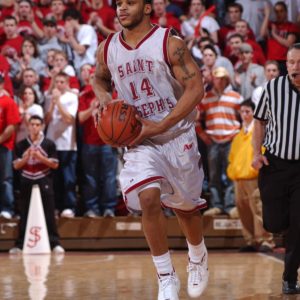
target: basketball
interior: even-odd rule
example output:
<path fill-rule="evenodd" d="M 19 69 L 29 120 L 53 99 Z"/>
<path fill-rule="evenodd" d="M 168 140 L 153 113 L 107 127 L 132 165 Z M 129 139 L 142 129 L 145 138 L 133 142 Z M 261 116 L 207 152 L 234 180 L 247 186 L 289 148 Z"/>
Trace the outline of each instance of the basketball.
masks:
<path fill-rule="evenodd" d="M 102 110 L 100 120 L 97 127 L 97 130 L 100 137 L 105 143 L 110 145 L 114 147 L 120 147 L 127 146 L 138 136 L 140 132 L 142 127 L 141 123 L 137 120 L 135 116 L 138 112 L 134 106 L 128 104 L 121 100 L 110 102 L 106 107 L 106 109 Z"/>

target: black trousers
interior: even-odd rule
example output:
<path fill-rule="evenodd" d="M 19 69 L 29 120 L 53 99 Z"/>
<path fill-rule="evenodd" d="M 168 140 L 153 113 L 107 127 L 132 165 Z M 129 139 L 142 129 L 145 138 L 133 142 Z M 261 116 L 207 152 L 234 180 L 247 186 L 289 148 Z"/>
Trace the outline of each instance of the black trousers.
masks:
<path fill-rule="evenodd" d="M 290 282 L 294 282 L 297 281 L 297 271 L 300 265 L 300 160 L 295 161 L 283 160 L 268 153 L 266 153 L 270 166 L 263 166 L 259 173 L 259 177 L 258 181 L 263 205 L 263 221 L 265 229 L 273 233 L 286 232 L 286 246 L 285 263 L 283 279 Z"/>
<path fill-rule="evenodd" d="M 45 216 L 51 249 L 60 244 L 59 237 L 56 224 L 55 215 L 54 196 L 53 185 L 53 181 L 51 175 L 45 177 L 37 180 L 31 180 L 21 176 L 20 187 L 20 217 L 19 235 L 15 246 L 22 249 L 25 236 L 26 226 L 29 208 L 31 195 L 32 186 L 35 184 L 39 185 Z"/>

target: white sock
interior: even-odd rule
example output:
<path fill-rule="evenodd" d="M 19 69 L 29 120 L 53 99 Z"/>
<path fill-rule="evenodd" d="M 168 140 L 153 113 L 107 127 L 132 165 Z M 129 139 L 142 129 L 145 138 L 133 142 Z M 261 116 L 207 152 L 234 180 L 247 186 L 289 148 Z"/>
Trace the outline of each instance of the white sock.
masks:
<path fill-rule="evenodd" d="M 196 263 L 200 263 L 202 259 L 204 252 L 205 254 L 206 249 L 204 241 L 204 239 L 202 239 L 201 243 L 198 245 L 194 245 L 190 244 L 187 240 L 188 248 L 188 255 L 191 262 Z"/>
<path fill-rule="evenodd" d="M 170 274 L 172 273 L 174 269 L 172 264 L 171 257 L 169 251 L 168 252 L 162 255 L 158 256 L 152 256 L 153 261 L 156 268 L 157 272 L 159 275 Z"/>

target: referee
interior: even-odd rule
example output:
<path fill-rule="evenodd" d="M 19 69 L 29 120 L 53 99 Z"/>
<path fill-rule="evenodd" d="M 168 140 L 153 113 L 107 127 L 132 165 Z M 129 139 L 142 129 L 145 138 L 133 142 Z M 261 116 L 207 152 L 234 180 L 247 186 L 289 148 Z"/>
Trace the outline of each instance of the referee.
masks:
<path fill-rule="evenodd" d="M 287 54 L 287 65 L 288 75 L 275 78 L 268 82 L 263 91 L 254 115 L 255 119 L 253 137 L 254 157 L 252 165 L 255 169 L 260 169 L 259 176 L 259 187 L 263 204 L 263 220 L 265 229 L 273 233 L 286 232 L 286 249 L 282 289 L 283 294 L 300 294 L 300 286 L 297 280 L 298 275 L 297 271 L 300 265 L 300 42 L 290 47 Z M 262 144 L 266 149 L 265 155 L 261 155 L 261 148 Z"/>

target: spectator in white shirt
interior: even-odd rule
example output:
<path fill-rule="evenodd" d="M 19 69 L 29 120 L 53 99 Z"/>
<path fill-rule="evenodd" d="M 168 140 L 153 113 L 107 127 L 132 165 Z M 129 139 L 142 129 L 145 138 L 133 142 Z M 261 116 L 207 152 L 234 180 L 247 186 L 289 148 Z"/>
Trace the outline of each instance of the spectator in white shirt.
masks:
<path fill-rule="evenodd" d="M 95 56 L 98 44 L 97 34 L 92 26 L 84 24 L 80 24 L 81 19 L 81 15 L 79 11 L 75 9 L 71 8 L 64 12 L 65 30 L 66 40 L 72 48 L 74 52 L 74 65 L 77 72 L 79 75 L 81 66 L 85 64 L 89 64 L 94 65 L 96 60 L 95 61 Z"/>
<path fill-rule="evenodd" d="M 77 155 L 76 132 L 76 116 L 78 108 L 78 96 L 74 93 L 70 91 L 69 82 L 69 76 L 62 72 L 55 75 L 54 83 L 50 90 L 46 98 L 45 107 L 45 122 L 48 127 L 47 130 L 46 137 L 54 141 L 56 145 L 59 161 L 60 163 L 55 175 L 54 182 L 55 194 L 57 209 L 62 210 L 62 217 L 74 217 L 75 213 L 76 197 L 76 165 Z"/>
<path fill-rule="evenodd" d="M 251 100 L 255 103 L 255 106 L 257 106 L 260 99 L 260 97 L 264 87 L 265 83 L 277 77 L 280 75 L 280 70 L 278 62 L 274 60 L 271 60 L 267 61 L 264 67 L 264 72 L 266 79 L 266 81 L 263 85 L 259 86 L 253 91 Z"/>

